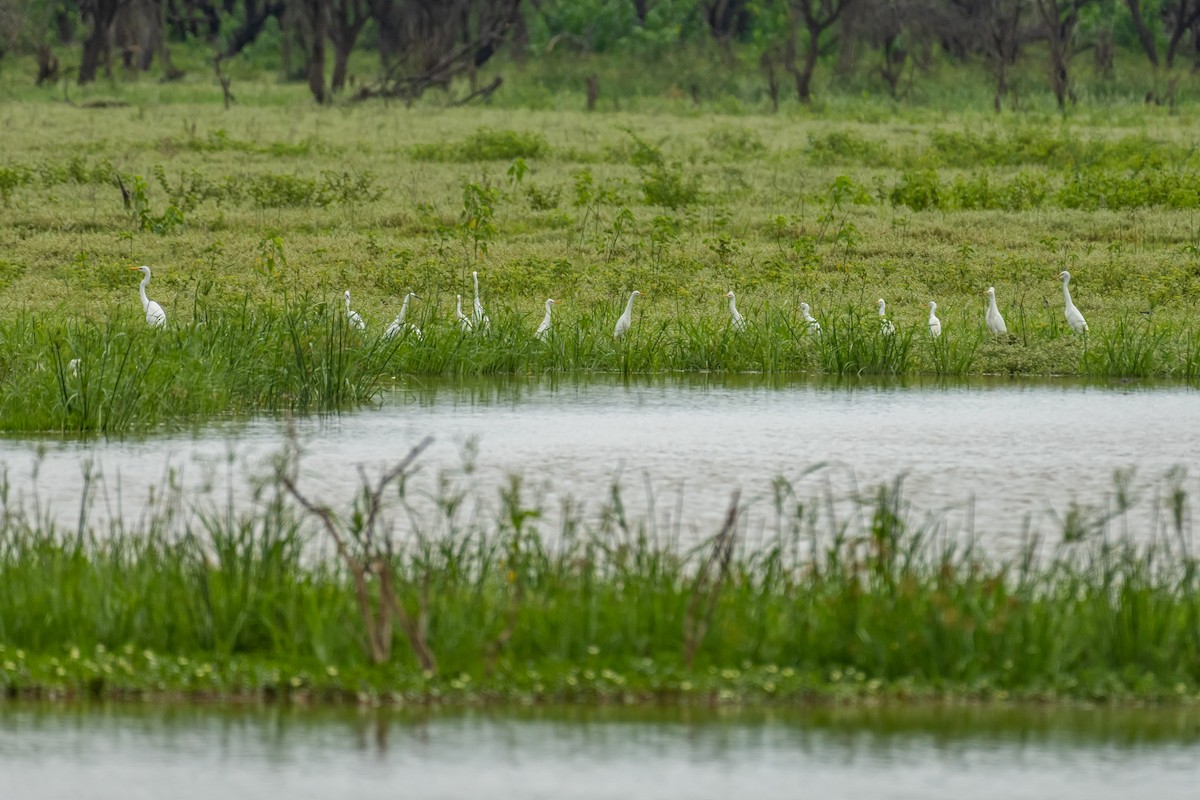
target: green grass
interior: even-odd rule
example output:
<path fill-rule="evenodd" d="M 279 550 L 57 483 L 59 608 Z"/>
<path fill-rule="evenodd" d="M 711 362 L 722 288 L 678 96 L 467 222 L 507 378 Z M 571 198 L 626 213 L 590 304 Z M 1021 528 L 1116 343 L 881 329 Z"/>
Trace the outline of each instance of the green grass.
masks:
<path fill-rule="evenodd" d="M 543 701 L 652 700 L 679 702 L 799 700 L 825 696 L 960 696 L 1173 701 L 1200 698 L 1200 572 L 1190 544 L 1189 499 L 1177 484 L 1170 488 L 1158 530 L 1127 530 L 1120 501 L 1111 520 L 1068 513 L 1061 532 L 1028 536 L 1014 551 L 988 552 L 979 541 L 1019 522 L 992 519 L 966 535 L 948 535 L 937 519 L 908 508 L 898 481 L 865 494 L 859 512 L 837 518 L 826 498 L 801 498 L 783 481 L 775 486 L 774 516 L 757 545 L 743 544 L 739 522 L 695 547 L 626 512 L 618 490 L 586 516 L 570 503 L 553 531 L 515 479 L 493 512 L 474 513 L 449 486 L 420 512 L 404 495 L 372 507 L 369 487 L 329 521 L 354 558 L 365 559 L 370 576 L 357 595 L 354 562 L 336 557 L 329 537 L 309 527 L 281 485 L 265 483 L 253 509 L 194 508 L 169 492 L 135 527 L 118 520 L 102 533 L 59 529 L 7 501 L 0 525 L 0 688 L 11 694 L 107 695 L 181 693 L 203 696 L 450 699 L 527 698 Z M 378 612 L 390 590 L 416 634 L 395 617 L 380 629 Z M 374 656 L 368 632 L 383 629 L 383 657 Z M 413 635 L 433 653 L 429 665 L 417 660 Z"/>
<path fill-rule="evenodd" d="M 361 103 L 312 108 L 299 90 L 239 73 L 241 104 L 225 112 L 202 74 L 171 87 L 143 81 L 99 82 L 78 98 L 118 95 L 129 107 L 88 108 L 60 103 L 61 90 L 20 88 L 6 65 L 0 164 L 0 430 L 119 431 L 220 415 L 336 410 L 371 401 L 392 376 L 695 371 L 830 374 L 1049 375 L 1195 380 L 1200 371 L 1200 185 L 1195 110 L 1185 103 L 1175 115 L 1116 93 L 1063 117 L 1031 109 L 998 117 L 969 104 L 955 112 L 931 95 L 900 105 L 873 95 L 834 93 L 812 107 L 769 114 L 740 94 L 739 107 L 698 111 L 671 100 L 672 79 L 624 107 L 594 114 L 555 109 L 580 65 L 547 59 L 513 77 L 511 98 L 490 107 L 447 109 L 432 96 L 411 108 Z M 489 337 L 462 337 L 452 317 L 456 293 L 472 299 L 471 271 L 478 270 L 493 329 Z M 155 267 L 149 294 L 167 309 L 170 325 L 161 337 L 143 330 L 131 264 Z M 377 339 L 409 290 L 422 296 L 409 311 L 426 336 L 388 344 Z M 1070 268 L 1074 296 L 1092 331 L 1086 341 L 1065 330 L 1057 272 Z M 993 284 L 1012 337 L 997 341 L 983 331 L 984 289 Z M 610 332 L 630 289 L 642 291 L 629 341 L 614 345 Z M 352 339 L 337 321 L 346 288 L 369 324 L 365 338 Z M 556 297 L 555 338 L 545 346 L 532 339 L 546 297 Z M 734 288 L 750 326 L 741 335 L 730 330 L 721 295 Z M 899 335 L 878 337 L 871 318 L 874 298 L 885 297 Z M 798 326 L 798 303 L 808 302 L 827 334 L 816 340 Z M 946 333 L 933 343 L 923 325 L 929 300 L 937 300 Z M 960 91 L 961 73 L 930 75 L 939 91 Z M 662 59 L 675 68 L 704 65 L 704 53 Z M 758 79 L 751 68 L 726 87 L 736 94 Z M 545 107 L 531 108 L 535 79 L 549 95 Z M 78 356 L 86 371 L 68 376 L 64 366 Z"/>

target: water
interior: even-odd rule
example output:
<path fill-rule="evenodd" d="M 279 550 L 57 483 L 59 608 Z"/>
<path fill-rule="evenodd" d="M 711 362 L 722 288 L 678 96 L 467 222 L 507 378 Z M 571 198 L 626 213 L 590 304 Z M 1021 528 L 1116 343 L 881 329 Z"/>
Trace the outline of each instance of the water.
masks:
<path fill-rule="evenodd" d="M 935 513 L 951 531 L 977 529 L 998 542 L 1018 542 L 1028 527 L 1053 535 L 1074 503 L 1094 518 L 1113 506 L 1114 472 L 1133 469 L 1127 482 L 1137 513 L 1117 523 L 1144 537 L 1162 522 L 1163 497 L 1172 487 L 1172 469 L 1195 465 L 1200 448 L 1200 395 L 1189 387 L 1087 386 L 1074 382 L 973 381 L 960 384 L 796 383 L 702 376 L 690 379 L 491 381 L 465 383 L 412 382 L 373 408 L 334 417 L 299 420 L 296 427 L 305 449 L 301 486 L 336 507 L 350 497 L 358 481 L 356 466 L 394 463 L 427 434 L 434 437 L 413 487 L 433 492 L 437 476 L 451 476 L 487 507 L 514 472 L 551 508 L 570 495 L 596 510 L 617 480 L 634 512 L 649 513 L 661 530 L 692 537 L 714 533 L 736 487 L 750 503 L 747 535 L 766 535 L 771 525 L 771 482 L 780 475 L 793 483 L 801 500 L 831 492 L 840 498 L 904 474 L 906 494 L 916 508 Z M 47 510 L 68 528 L 76 525 L 84 483 L 82 461 L 93 463 L 95 501 L 89 518 L 142 513 L 149 497 L 161 494 L 169 472 L 192 493 L 207 491 L 245 503 L 253 475 L 261 475 L 284 439 L 286 427 L 280 420 L 262 419 L 120 441 L 0 440 L 0 459 L 21 502 Z M 1196 476 L 1191 474 L 1178 484 L 1195 496 Z"/>
<path fill-rule="evenodd" d="M 845 797 L 996 800 L 1153 797 L 1157 800 L 1194 799 L 1200 776 L 1200 717 L 1195 710 L 1003 709 L 970 707 L 739 712 L 628 710 L 550 710 L 450 712 L 429 716 L 384 711 L 120 706 L 71 708 L 0 704 L 0 796 L 28 800 L 81 796 L 101 800 L 248 798 L 516 797 L 579 800 L 595 798 L 654 799 Z"/>

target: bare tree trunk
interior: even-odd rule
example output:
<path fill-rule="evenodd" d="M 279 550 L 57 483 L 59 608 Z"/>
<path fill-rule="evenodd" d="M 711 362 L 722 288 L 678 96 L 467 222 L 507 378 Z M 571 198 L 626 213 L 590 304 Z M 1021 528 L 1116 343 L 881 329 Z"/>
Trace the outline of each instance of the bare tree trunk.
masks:
<path fill-rule="evenodd" d="M 125 0 L 86 0 L 81 5 L 81 10 L 90 23 L 89 35 L 83 44 L 82 55 L 78 81 L 82 85 L 94 81 L 102 60 L 107 61 L 110 43 L 110 31 L 117 13 Z"/>
<path fill-rule="evenodd" d="M 316 102 L 322 104 L 328 101 L 325 80 L 325 50 L 328 31 L 328 13 L 327 0 L 304 0 L 303 5 L 308 16 L 309 32 L 306 57 L 308 86 Z"/>
<path fill-rule="evenodd" d="M 348 61 L 363 27 L 369 18 L 366 0 L 330 0 L 331 22 L 329 29 L 329 35 L 334 47 L 334 65 L 330 87 L 332 92 L 339 92 L 344 88 L 348 69 Z"/>
<path fill-rule="evenodd" d="M 1141 46 L 1153 67 L 1159 67 L 1159 59 L 1154 35 L 1147 25 L 1143 17 L 1141 7 L 1141 0 L 1124 0 L 1131 14 L 1131 20 Z"/>

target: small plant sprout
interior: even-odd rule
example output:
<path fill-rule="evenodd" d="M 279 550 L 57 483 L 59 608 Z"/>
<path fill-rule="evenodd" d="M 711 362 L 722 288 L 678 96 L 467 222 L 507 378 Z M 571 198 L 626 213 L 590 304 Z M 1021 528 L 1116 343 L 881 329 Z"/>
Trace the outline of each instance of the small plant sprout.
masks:
<path fill-rule="evenodd" d="M 736 307 L 736 299 L 734 291 L 730 290 L 724 296 L 729 302 L 729 306 L 731 317 L 731 324 L 734 331 L 744 331 L 746 326 L 745 319 L 739 312 Z"/>
<path fill-rule="evenodd" d="M 145 315 L 147 324 L 155 328 L 163 328 L 166 323 L 166 314 L 161 305 L 147 297 L 146 288 L 151 279 L 151 270 L 149 266 L 143 265 L 139 267 L 129 267 L 130 270 L 140 271 L 144 276 L 140 284 L 139 291 L 141 301 Z"/>
<path fill-rule="evenodd" d="M 361 331 L 365 330 L 366 325 L 361 315 L 351 309 L 351 295 L 349 290 L 346 290 L 344 295 L 346 307 L 347 319 L 350 326 L 355 329 Z"/>
<path fill-rule="evenodd" d="M 633 305 L 635 298 L 640 297 L 640 291 L 634 290 L 630 295 L 625 309 L 623 313 L 619 318 L 614 329 L 614 338 L 620 340 L 631 327 Z"/>
<path fill-rule="evenodd" d="M 928 322 L 929 332 L 933 338 L 938 338 L 941 334 L 942 327 L 940 319 L 936 315 L 937 302 L 931 301 L 928 304 L 930 311 Z"/>
<path fill-rule="evenodd" d="M 551 319 L 553 306 L 560 302 L 548 297 L 545 303 L 545 315 L 535 334 L 536 338 L 542 341 L 546 341 L 551 334 Z"/>
<path fill-rule="evenodd" d="M 1064 312 L 1065 317 L 1068 324 L 1075 333 L 1088 333 L 1088 326 L 1082 314 L 1073 303 L 1069 289 L 1070 273 L 1064 270 L 1058 275 L 1058 279 L 1062 282 L 1065 303 Z"/>
<path fill-rule="evenodd" d="M 997 306 L 994 287 L 989 287 L 986 293 L 988 297 L 988 307 L 985 318 L 987 326 L 991 333 L 998 336 L 1002 336 L 1007 334 L 1007 330 L 1005 322 Z"/>

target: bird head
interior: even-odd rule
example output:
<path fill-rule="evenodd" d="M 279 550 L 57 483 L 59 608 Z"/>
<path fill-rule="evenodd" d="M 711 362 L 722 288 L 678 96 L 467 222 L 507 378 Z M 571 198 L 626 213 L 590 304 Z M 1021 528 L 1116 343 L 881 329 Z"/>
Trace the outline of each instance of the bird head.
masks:
<path fill-rule="evenodd" d="M 1057 278 L 1065 283 L 1070 280 L 1070 272 L 1064 270 L 1064 271 L 1060 272 Z"/>
<path fill-rule="evenodd" d="M 990 296 L 994 296 L 995 292 L 994 287 L 990 287 L 986 290 L 985 294 L 989 295 Z"/>
<path fill-rule="evenodd" d="M 561 301 L 554 300 L 553 298 L 548 298 L 546 302 L 546 306 L 548 309 L 554 305 L 558 305 Z"/>
<path fill-rule="evenodd" d="M 803 313 L 808 314 L 810 310 L 809 304 L 805 303 L 801 303 L 800 308 Z"/>
<path fill-rule="evenodd" d="M 883 310 L 885 307 L 885 302 L 883 298 L 879 298 L 876 303 L 878 309 Z"/>
<path fill-rule="evenodd" d="M 731 290 L 729 291 L 728 291 L 724 294 L 724 298 L 729 299 L 735 299 L 735 295 L 733 291 Z"/>
<path fill-rule="evenodd" d="M 415 294 L 415 293 L 409 292 L 406 299 L 422 300 L 421 299 L 418 295 Z"/>
<path fill-rule="evenodd" d="M 640 291 L 636 290 L 634 290 L 631 294 L 631 296 L 636 297 L 642 296 L 641 295 Z"/>
<path fill-rule="evenodd" d="M 128 270 L 133 271 L 139 271 L 146 275 L 150 275 L 150 268 L 145 265 L 140 266 L 134 266 L 128 267 Z"/>
<path fill-rule="evenodd" d="M 933 301 L 929 301 L 928 305 L 931 311 L 935 311 L 937 307 L 937 303 Z"/>

